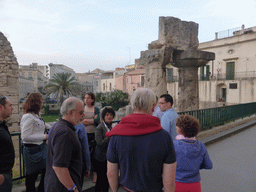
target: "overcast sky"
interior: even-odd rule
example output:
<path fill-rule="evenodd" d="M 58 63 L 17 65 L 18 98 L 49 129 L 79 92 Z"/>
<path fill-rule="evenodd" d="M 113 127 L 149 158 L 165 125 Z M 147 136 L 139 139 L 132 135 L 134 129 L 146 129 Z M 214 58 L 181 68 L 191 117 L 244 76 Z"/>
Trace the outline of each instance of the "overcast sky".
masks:
<path fill-rule="evenodd" d="M 215 37 L 215 32 L 240 27 L 244 24 L 246 28 L 256 26 L 256 0 L 245 0 L 241 1 L 227 0 L 0 0 L 0 30 L 9 40 L 20 65 L 27 65 L 35 62 L 41 65 L 50 63 L 59 64 L 63 64 L 81 73 L 98 68 L 105 70 L 113 70 L 117 67 L 123 67 L 129 64 L 133 64 L 135 59 L 140 57 L 140 51 L 147 50 L 147 45 L 151 42 L 158 39 L 158 26 L 159 16 L 173 16 L 185 21 L 193 21 L 199 24 L 199 42 L 212 41 Z"/>

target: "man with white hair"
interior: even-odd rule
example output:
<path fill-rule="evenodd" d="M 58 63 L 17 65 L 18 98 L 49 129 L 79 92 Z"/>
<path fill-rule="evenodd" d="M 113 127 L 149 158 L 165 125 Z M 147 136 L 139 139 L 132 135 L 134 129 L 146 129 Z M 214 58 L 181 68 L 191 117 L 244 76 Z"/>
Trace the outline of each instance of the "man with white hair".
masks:
<path fill-rule="evenodd" d="M 5 120 L 11 116 L 13 109 L 11 102 L 6 96 L 0 96 L 0 191 L 3 192 L 11 192 L 12 188 L 12 170 L 14 163 L 15 155 L 14 148 L 10 133 L 6 124 Z"/>
<path fill-rule="evenodd" d="M 81 145 L 79 140 L 75 131 L 75 126 L 81 123 L 81 122 L 84 117 L 84 106 L 83 102 L 79 99 L 74 97 L 70 97 L 64 101 L 61 107 L 60 112 L 63 116 L 51 129 L 49 133 L 48 142 L 48 149 L 46 170 L 45 181 L 45 192 L 58 192 L 69 191 L 82 192 L 82 154 Z"/>
<path fill-rule="evenodd" d="M 156 95 L 150 89 L 144 88 L 135 91 L 131 98 L 131 106 L 134 113 L 122 118 L 121 122 L 110 131 L 106 133 L 106 136 L 111 137 L 107 152 L 108 168 L 107 173 L 110 186 L 113 192 L 120 191 L 160 192 L 164 186 L 164 192 L 174 192 L 175 188 L 176 158 L 172 140 L 169 134 L 161 127 L 159 118 L 152 116 L 156 102 Z M 120 179 L 118 179 L 119 170 L 120 168 Z"/>

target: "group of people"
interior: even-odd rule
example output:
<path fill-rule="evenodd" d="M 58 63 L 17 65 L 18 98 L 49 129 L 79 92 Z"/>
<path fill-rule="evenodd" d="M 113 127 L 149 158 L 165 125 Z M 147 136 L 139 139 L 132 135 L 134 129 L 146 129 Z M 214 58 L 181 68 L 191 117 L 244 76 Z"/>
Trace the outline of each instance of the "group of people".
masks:
<path fill-rule="evenodd" d="M 173 98 L 168 94 L 160 95 L 159 101 L 153 90 L 143 88 L 135 91 L 130 100 L 133 113 L 121 119 L 120 123 L 112 128 L 112 123 L 116 112 L 110 107 L 105 107 L 100 110 L 95 105 L 95 95 L 91 92 L 85 94 L 83 101 L 75 97 L 69 97 L 62 104 L 60 111 L 62 117 L 51 127 L 41 119 L 40 113 L 43 103 L 43 99 L 41 93 L 30 93 L 22 105 L 23 113 L 20 125 L 23 144 L 23 156 L 25 161 L 26 177 L 25 183 L 27 192 L 58 192 L 69 191 L 82 192 L 83 178 L 92 174 L 96 192 L 107 192 L 110 187 L 113 192 L 121 191 L 140 192 L 184 192 L 188 191 L 201 192 L 199 169 L 212 169 L 212 164 L 205 145 L 195 138 L 199 131 L 200 126 L 197 118 L 187 115 L 179 116 L 173 108 Z M 11 114 L 13 109 L 10 100 L 5 96 L 0 96 L 0 191 L 11 191 L 12 185 L 12 169 L 14 162 L 14 150 L 9 131 L 5 121 Z M 39 174 L 41 174 L 40 182 L 36 190 L 35 182 Z"/>

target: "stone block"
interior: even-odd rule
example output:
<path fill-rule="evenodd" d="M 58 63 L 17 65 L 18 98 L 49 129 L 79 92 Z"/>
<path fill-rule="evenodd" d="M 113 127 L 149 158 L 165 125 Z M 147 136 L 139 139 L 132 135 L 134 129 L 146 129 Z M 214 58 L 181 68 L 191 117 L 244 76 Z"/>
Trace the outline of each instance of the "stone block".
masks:
<path fill-rule="evenodd" d="M 18 105 L 19 101 L 19 96 L 17 95 L 12 95 L 10 96 L 9 94 L 8 98 L 12 103 L 14 105 Z"/>
<path fill-rule="evenodd" d="M 154 41 L 149 44 L 148 45 L 148 50 L 155 49 L 161 49 L 163 46 L 163 44 L 161 44 L 157 41 L 159 40 L 155 41 Z"/>
<path fill-rule="evenodd" d="M 173 63 L 172 65 L 179 68 L 180 67 L 198 67 L 206 65 L 207 62 L 215 59 L 215 53 L 212 52 L 200 51 L 192 49 L 187 49 L 189 50 L 175 50 L 173 53 L 173 57 L 172 59 Z"/>
<path fill-rule="evenodd" d="M 15 103 L 13 102 L 15 101 L 11 101 L 13 105 L 12 104 L 14 111 L 13 109 L 13 114 L 18 114 L 19 112 L 19 105 Z"/>
<path fill-rule="evenodd" d="M 17 88 L 18 88 L 18 78 L 14 77 L 10 77 L 10 75 L 7 80 L 7 84 L 9 87 L 13 87 L 13 86 Z"/>
<path fill-rule="evenodd" d="M 21 115 L 19 114 L 12 114 L 10 118 L 8 119 L 8 123 L 13 123 L 11 124 L 15 123 L 20 122 L 21 118 Z"/>
<path fill-rule="evenodd" d="M 173 17 L 159 17 L 159 35 L 158 42 L 159 44 L 163 44 L 165 46 L 170 46 L 174 48 L 174 49 L 178 49 L 185 50 L 190 48 L 195 49 L 197 49 L 199 45 L 198 36 L 198 24 L 194 22 L 181 21 L 180 19 Z"/>
<path fill-rule="evenodd" d="M 144 65 L 145 66 L 149 64 L 154 62 L 158 62 L 160 63 L 160 67 L 163 66 L 164 66 L 170 63 L 170 60 L 172 56 L 173 49 L 170 47 L 166 47 L 162 49 L 153 49 L 145 51 L 141 51 L 140 64 Z"/>
<path fill-rule="evenodd" d="M 9 87 L 4 86 L 0 88 L 2 89 L 1 90 L 0 93 L 7 96 L 14 95 L 18 95 L 19 94 L 19 90 L 17 86 L 15 87 Z"/>
<path fill-rule="evenodd" d="M 9 42 L 5 36 L 0 31 L 0 85 L 1 89 L 0 93 L 1 95 L 5 95 L 11 100 L 14 109 L 11 117 L 9 118 L 7 122 L 11 128 L 12 132 L 15 131 L 19 130 L 19 126 L 20 119 L 18 113 L 19 115 L 19 89 L 18 80 L 19 76 L 17 59 L 14 55 L 12 48 Z"/>
<path fill-rule="evenodd" d="M 18 70 L 16 72 L 18 73 L 19 66 L 18 63 L 14 63 L 10 65 L 10 68 L 14 70 Z"/>
<path fill-rule="evenodd" d="M 0 75 L 0 87 L 5 86 L 7 86 L 7 75 L 5 73 L 1 72 Z M 2 90 L 1 91 L 2 93 Z"/>

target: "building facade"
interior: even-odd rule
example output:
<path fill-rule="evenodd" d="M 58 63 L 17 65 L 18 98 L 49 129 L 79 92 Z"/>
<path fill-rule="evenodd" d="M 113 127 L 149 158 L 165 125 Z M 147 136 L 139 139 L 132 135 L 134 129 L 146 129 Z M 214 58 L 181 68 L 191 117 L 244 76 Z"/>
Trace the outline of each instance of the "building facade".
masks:
<path fill-rule="evenodd" d="M 146 87 L 145 86 L 145 69 L 137 69 L 139 70 L 135 70 L 125 73 L 125 83 L 126 91 L 125 91 L 130 97 L 133 93 L 133 92 L 140 88 Z"/>
<path fill-rule="evenodd" d="M 234 104 L 256 102 L 256 27 L 249 28 L 245 29 L 243 25 L 242 27 L 216 33 L 216 37 L 215 40 L 202 43 L 199 44 L 199 50 L 203 51 L 214 52 L 215 54 L 215 60 L 210 62 L 205 66 L 201 67 L 198 72 L 199 84 L 199 97 L 200 101 L 215 102 L 225 102 L 228 104 Z M 167 70 L 168 92 L 174 96 L 177 100 L 178 92 L 178 69 L 170 66 Z"/>
<path fill-rule="evenodd" d="M 101 92 L 104 93 L 113 91 L 115 88 L 115 71 L 106 71 L 108 72 L 103 72 L 101 75 L 101 82 L 100 80 L 101 86 Z"/>
<path fill-rule="evenodd" d="M 29 65 L 20 65 L 19 72 L 19 99 L 24 98 L 30 93 L 34 92 L 38 92 L 43 93 L 43 89 L 47 83 L 48 82 L 48 78 L 40 71 L 37 63 L 33 63 Z"/>
<path fill-rule="evenodd" d="M 50 69 L 49 70 L 49 77 L 50 79 L 55 75 L 53 74 L 60 73 L 69 73 L 76 77 L 76 74 L 74 70 L 62 64 L 55 64 L 52 63 L 48 64 L 48 65 Z"/>

